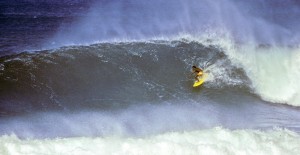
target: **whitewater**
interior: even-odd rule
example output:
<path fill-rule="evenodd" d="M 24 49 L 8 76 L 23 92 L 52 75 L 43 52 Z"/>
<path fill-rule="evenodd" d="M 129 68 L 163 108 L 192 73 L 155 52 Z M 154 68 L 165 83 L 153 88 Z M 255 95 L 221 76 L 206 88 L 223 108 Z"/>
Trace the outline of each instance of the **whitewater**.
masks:
<path fill-rule="evenodd" d="M 209 130 L 205 130 L 188 132 L 173 132 L 152 136 L 133 138 L 115 136 L 102 138 L 59 138 L 52 140 L 47 139 L 43 140 L 21 140 L 14 136 L 5 136 L 1 137 L 1 141 L 6 141 L 4 147 L 1 148 L 1 154 L 30 154 L 34 155 L 45 154 L 87 155 L 100 154 L 163 154 L 169 155 L 174 154 L 223 154 L 227 155 L 236 154 L 280 154 L 293 155 L 299 153 L 299 136 L 292 132 L 279 129 L 265 132 L 248 130 L 237 130 L 231 131 L 220 128 L 214 128 Z"/>
<path fill-rule="evenodd" d="M 224 1 L 192 0 L 185 1 L 177 0 L 171 2 L 159 0 L 149 2 L 136 0 L 124 1 L 64 1 L 46 1 L 42 2 L 28 1 L 17 4 L 11 1 L 0 3 L 4 10 L 0 17 L 2 31 L 0 45 L 0 155 L 76 154 L 80 155 L 115 154 L 209 154 L 221 155 L 244 154 L 268 154 L 289 155 L 300 154 L 300 85 L 298 81 L 300 77 L 299 21 L 300 5 L 295 1 L 242 1 L 228 0 Z M 191 74 L 191 65 L 198 65 L 209 75 L 204 84 L 196 89 L 192 87 L 194 78 Z"/>

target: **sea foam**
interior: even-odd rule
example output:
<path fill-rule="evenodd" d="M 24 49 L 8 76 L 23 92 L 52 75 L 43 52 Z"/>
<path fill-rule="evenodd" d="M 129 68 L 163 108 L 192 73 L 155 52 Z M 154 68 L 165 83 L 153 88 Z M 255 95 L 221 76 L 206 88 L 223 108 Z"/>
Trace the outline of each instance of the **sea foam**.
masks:
<path fill-rule="evenodd" d="M 210 129 L 194 131 L 178 132 L 172 132 L 144 137 L 122 137 L 118 136 L 104 137 L 97 137 L 91 138 L 85 137 L 63 138 L 37 140 L 35 139 L 20 139 L 14 135 L 5 135 L 0 138 L 0 154 L 5 155 L 19 155 L 23 154 L 30 155 L 56 155 L 60 154 L 69 155 L 89 155 L 112 154 L 116 155 L 121 154 L 142 154 L 146 155 L 155 154 L 171 155 L 182 154 L 191 154 L 230 155 L 239 154 L 250 155 L 255 154 L 259 155 L 270 154 L 280 154 L 291 155 L 300 154 L 300 136 L 297 134 L 291 131 L 283 129 L 278 129 L 266 131 L 252 130 L 230 130 L 219 127 Z"/>

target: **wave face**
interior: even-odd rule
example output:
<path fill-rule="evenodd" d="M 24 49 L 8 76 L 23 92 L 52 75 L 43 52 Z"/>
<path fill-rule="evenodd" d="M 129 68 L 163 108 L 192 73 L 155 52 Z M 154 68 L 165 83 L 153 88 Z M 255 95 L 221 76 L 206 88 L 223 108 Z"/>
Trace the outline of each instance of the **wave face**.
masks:
<path fill-rule="evenodd" d="M 95 108 L 105 106 L 118 106 L 113 103 L 124 105 L 141 102 L 159 102 L 173 99 L 196 98 L 190 92 L 194 90 L 189 87 L 192 83 L 190 72 L 190 68 L 193 63 L 200 66 L 211 65 L 216 68 L 221 66 L 223 70 L 217 69 L 214 74 L 215 78 L 210 87 L 233 85 L 238 85 L 247 89 L 247 84 L 248 80 L 242 70 L 230 65 L 230 62 L 221 50 L 216 47 L 207 47 L 201 44 L 194 42 L 175 41 L 171 42 L 163 41 L 157 41 L 155 42 L 119 43 L 114 44 L 110 43 L 97 44 L 88 46 L 79 46 L 62 48 L 55 51 L 45 51 L 37 53 L 25 53 L 1 58 L 1 89 L 3 93 L 1 95 L 1 101 L 9 105 L 2 105 L 3 111 L 22 112 L 29 112 L 37 110 L 62 109 Z M 219 74 L 226 74 L 221 78 Z"/>
<path fill-rule="evenodd" d="M 175 130 L 179 131 L 210 128 L 217 126 L 221 126 L 232 129 L 268 129 L 277 126 L 299 131 L 299 123 L 300 115 L 296 108 L 275 106 L 263 102 L 253 88 L 252 80 L 247 76 L 248 72 L 231 61 L 222 48 L 193 41 L 179 40 L 177 41 L 164 41 L 117 43 L 103 43 L 86 46 L 70 46 L 61 48 L 57 50 L 43 51 L 36 53 L 23 53 L 16 55 L 1 57 L 1 94 L 0 98 L 2 119 L 0 133 L 5 134 L 14 133 L 21 137 L 44 138 L 48 137 L 91 136 L 99 135 L 106 136 L 114 134 L 140 136 L 165 132 Z M 209 73 L 209 77 L 203 86 L 196 89 L 192 87 L 194 77 L 190 76 L 192 64 L 203 67 Z M 55 126 L 51 125 L 55 122 Z"/>

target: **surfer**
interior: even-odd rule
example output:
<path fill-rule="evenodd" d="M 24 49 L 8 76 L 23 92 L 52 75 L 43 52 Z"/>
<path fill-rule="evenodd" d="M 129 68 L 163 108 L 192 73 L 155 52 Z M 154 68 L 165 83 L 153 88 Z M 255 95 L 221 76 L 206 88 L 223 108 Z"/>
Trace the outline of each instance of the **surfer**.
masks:
<path fill-rule="evenodd" d="M 192 66 L 192 74 L 196 74 L 195 78 L 199 83 L 199 79 L 203 74 L 203 69 L 200 68 L 195 66 L 196 65 Z"/>

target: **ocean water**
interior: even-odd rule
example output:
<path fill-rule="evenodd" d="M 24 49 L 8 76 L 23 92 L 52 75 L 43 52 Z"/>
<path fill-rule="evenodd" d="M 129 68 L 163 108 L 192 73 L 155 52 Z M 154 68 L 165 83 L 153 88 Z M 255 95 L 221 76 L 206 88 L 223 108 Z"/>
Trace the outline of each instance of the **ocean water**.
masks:
<path fill-rule="evenodd" d="M 134 0 L 122 1 L 118 0 L 58 1 L 15 0 L 0 2 L 0 115 L 0 155 L 76 154 L 80 155 L 113 154 L 233 154 L 300 154 L 300 85 L 298 81 L 300 77 L 300 66 L 299 29 L 300 3 L 292 0 L 284 1 L 280 0 L 268 1 L 259 0 L 251 1 L 221 0 L 212 1 L 206 0 L 178 0 L 170 1 L 156 0 L 152 1 Z M 190 75 L 193 64 L 202 67 L 208 75 L 206 82 L 200 87 L 192 88 L 194 77 Z"/>

